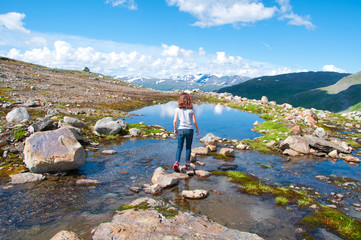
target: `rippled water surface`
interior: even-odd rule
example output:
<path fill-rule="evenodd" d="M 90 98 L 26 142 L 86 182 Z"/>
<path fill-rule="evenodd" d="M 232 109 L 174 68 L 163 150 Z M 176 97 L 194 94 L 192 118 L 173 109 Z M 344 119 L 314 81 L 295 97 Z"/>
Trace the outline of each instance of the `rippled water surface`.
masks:
<path fill-rule="evenodd" d="M 64 176 L 48 176 L 45 181 L 17 186 L 7 189 L 0 188 L 0 221 L 1 239 L 48 239 L 61 230 L 72 230 L 88 240 L 91 236 L 90 230 L 100 223 L 111 220 L 114 210 L 121 205 L 146 194 L 142 193 L 135 194 L 128 190 L 128 186 L 139 186 L 150 181 L 153 171 L 161 165 L 170 169 L 173 163 L 177 144 L 176 139 L 149 139 L 137 140 L 131 139 L 123 142 L 115 142 L 101 148 L 117 150 L 117 154 L 110 156 L 101 155 L 95 152 L 89 152 L 86 164 L 77 171 L 71 172 Z M 164 197 L 193 212 L 204 215 L 228 227 L 256 233 L 267 239 L 297 239 L 294 233 L 296 228 L 294 224 L 309 212 L 290 205 L 289 209 L 276 206 L 274 198 L 250 196 L 239 192 L 238 186 L 227 181 L 225 177 L 212 176 L 207 179 L 192 178 L 181 182 L 178 186 L 168 189 L 159 197 Z M 339 189 L 316 180 L 315 175 L 322 174 L 344 176 L 359 180 L 360 166 L 351 166 L 342 161 L 332 162 L 328 160 L 306 159 L 297 159 L 289 161 L 285 158 L 251 151 L 237 151 L 236 157 L 232 162 L 238 165 L 238 170 L 255 175 L 266 182 L 280 184 L 301 184 L 314 188 L 322 194 L 333 192 L 343 192 Z M 258 116 L 217 105 L 209 105 L 203 104 L 195 107 L 201 132 L 194 140 L 194 147 L 201 146 L 199 139 L 209 132 L 221 137 L 231 139 L 253 138 L 260 135 L 250 131 L 255 120 L 262 121 Z M 126 119 L 127 123 L 143 121 L 149 125 L 154 124 L 165 126 L 168 130 L 172 130 L 173 111 L 176 103 L 170 103 L 162 105 L 148 107 L 135 112 L 144 116 Z M 183 200 L 178 194 L 185 189 L 197 189 L 214 190 L 205 200 Z M 198 159 L 206 164 L 199 169 L 215 170 L 225 162 L 209 156 Z M 102 183 L 98 186 L 76 186 L 75 181 L 80 178 L 96 179 Z M 352 210 L 348 214 L 361 220 L 360 213 Z M 260 168 L 259 163 L 275 166 L 269 169 Z M 356 201 L 357 195 L 355 199 L 347 199 L 348 202 Z"/>

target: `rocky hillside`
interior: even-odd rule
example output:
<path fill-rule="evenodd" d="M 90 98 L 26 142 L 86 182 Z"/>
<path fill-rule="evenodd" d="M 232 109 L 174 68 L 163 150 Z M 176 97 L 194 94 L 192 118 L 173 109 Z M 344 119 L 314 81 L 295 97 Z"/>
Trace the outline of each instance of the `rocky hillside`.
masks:
<path fill-rule="evenodd" d="M 289 103 L 296 107 L 300 106 L 308 108 L 314 108 L 333 111 L 337 112 L 345 110 L 351 106 L 361 101 L 360 99 L 351 100 L 350 93 L 357 92 L 358 87 L 354 88 L 351 86 L 346 92 L 344 91 L 337 93 L 340 95 L 331 95 L 321 89 L 335 84 L 344 77 L 350 76 L 348 74 L 344 74 L 333 72 L 304 72 L 300 73 L 295 73 L 272 76 L 266 76 L 258 78 L 255 78 L 240 84 L 218 90 L 218 92 L 228 92 L 236 95 L 253 99 L 259 99 L 263 96 L 268 96 L 269 99 L 280 103 Z"/>

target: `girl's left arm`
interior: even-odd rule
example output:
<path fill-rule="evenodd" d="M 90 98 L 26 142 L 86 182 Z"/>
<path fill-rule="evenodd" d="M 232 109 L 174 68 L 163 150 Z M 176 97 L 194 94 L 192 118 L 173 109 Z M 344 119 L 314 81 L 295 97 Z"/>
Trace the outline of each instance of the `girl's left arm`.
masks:
<path fill-rule="evenodd" d="M 176 136 L 178 133 L 177 129 L 177 125 L 178 113 L 176 110 L 173 123 L 174 128 L 174 132 Z"/>

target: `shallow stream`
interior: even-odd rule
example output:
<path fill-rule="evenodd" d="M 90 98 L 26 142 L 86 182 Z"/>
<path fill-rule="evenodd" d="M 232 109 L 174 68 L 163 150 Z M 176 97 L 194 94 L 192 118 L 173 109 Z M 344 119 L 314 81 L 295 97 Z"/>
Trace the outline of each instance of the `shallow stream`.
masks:
<path fill-rule="evenodd" d="M 177 139 L 148 139 L 138 140 L 131 139 L 112 143 L 99 150 L 112 149 L 118 153 L 111 156 L 101 155 L 96 152 L 89 152 L 85 166 L 64 176 L 58 175 L 47 176 L 47 181 L 16 186 L 8 189 L 0 187 L 0 239 L 49 239 L 61 230 L 72 230 L 85 239 L 91 238 L 90 230 L 101 222 L 110 221 L 116 208 L 146 194 L 142 192 L 138 194 L 131 192 L 127 187 L 149 183 L 153 172 L 160 165 L 170 169 L 174 161 Z M 198 214 L 206 215 L 210 218 L 228 227 L 259 234 L 266 239 L 297 239 L 295 223 L 308 213 L 308 210 L 299 210 L 296 205 L 288 208 L 276 206 L 274 198 L 265 196 L 261 197 L 247 195 L 238 191 L 238 186 L 227 181 L 225 177 L 212 176 L 207 179 L 192 178 L 181 182 L 178 186 L 168 189 L 158 197 L 167 199 Z M 326 196 L 332 192 L 341 193 L 345 191 L 317 180 L 315 176 L 319 174 L 345 176 L 360 181 L 360 166 L 351 166 L 342 161 L 337 161 L 303 158 L 289 160 L 285 157 L 266 155 L 253 151 L 236 151 L 236 157 L 232 162 L 238 165 L 237 170 L 254 175 L 268 183 L 288 186 L 290 183 L 316 189 L 322 195 Z M 254 138 L 261 135 L 251 131 L 254 121 L 262 122 L 258 115 L 243 112 L 220 105 L 203 104 L 194 107 L 200 130 L 200 135 L 194 137 L 193 147 L 201 146 L 199 139 L 210 132 L 222 138 L 234 139 Z M 172 132 L 173 113 L 177 103 L 172 102 L 166 104 L 147 107 L 133 113 L 144 115 L 126 120 L 129 124 L 142 121 L 149 125 L 158 124 Z M 184 200 L 178 196 L 183 189 L 198 189 L 213 190 L 205 200 Z M 215 170 L 225 161 L 208 156 L 197 158 L 206 164 L 198 169 Z M 81 178 L 96 179 L 102 183 L 97 186 L 76 186 L 75 181 Z M 346 214 L 357 219 L 361 219 L 361 213 L 351 208 Z M 313 235 L 318 239 L 329 239 L 328 233 L 321 230 Z M 348 203 L 356 203 L 360 196 L 353 192 L 354 197 L 344 199 Z M 271 165 L 273 168 L 262 168 L 260 164 Z M 326 204 L 331 204 L 321 199 Z"/>

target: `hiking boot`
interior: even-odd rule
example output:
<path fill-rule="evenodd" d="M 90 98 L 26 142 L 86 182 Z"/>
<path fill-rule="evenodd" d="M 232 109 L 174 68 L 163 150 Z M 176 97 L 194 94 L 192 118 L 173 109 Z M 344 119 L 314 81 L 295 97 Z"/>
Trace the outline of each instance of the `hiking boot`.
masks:
<path fill-rule="evenodd" d="M 176 161 L 173 166 L 174 171 L 179 172 L 179 165 L 177 161 Z"/>

